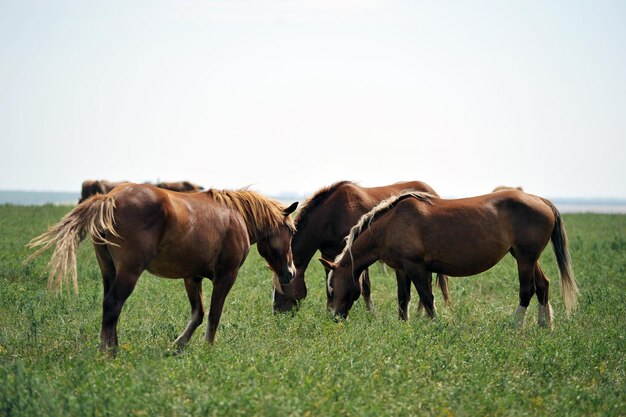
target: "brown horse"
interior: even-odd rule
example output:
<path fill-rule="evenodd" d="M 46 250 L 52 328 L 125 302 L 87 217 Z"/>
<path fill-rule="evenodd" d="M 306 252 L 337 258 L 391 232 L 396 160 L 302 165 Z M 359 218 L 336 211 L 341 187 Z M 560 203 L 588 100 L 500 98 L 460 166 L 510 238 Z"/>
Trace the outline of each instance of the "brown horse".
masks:
<path fill-rule="evenodd" d="M 307 291 L 305 280 L 305 271 L 311 259 L 318 249 L 325 259 L 334 259 L 345 247 L 345 237 L 360 218 L 382 200 L 403 191 L 422 191 L 437 195 L 430 186 L 420 181 L 402 182 L 380 187 L 366 188 L 349 181 L 342 181 L 319 190 L 303 204 L 295 220 L 297 230 L 292 241 L 292 248 L 296 270 L 296 275 L 293 281 L 283 288 L 283 295 L 275 291 L 274 298 L 274 310 L 283 312 L 291 310 L 298 302 L 306 297 Z M 401 270 L 395 270 L 398 284 L 398 297 L 400 305 L 407 305 L 410 298 L 410 281 Z M 369 274 L 366 267 L 359 279 L 360 288 L 367 308 L 372 309 Z M 450 302 L 446 278 L 439 274 L 438 279 L 445 301 Z M 327 291 L 327 306 L 332 309 L 332 295 Z M 408 314 L 407 310 L 399 309 L 400 318 L 406 319 Z"/>
<path fill-rule="evenodd" d="M 333 272 L 329 274 L 328 283 L 334 294 L 334 311 L 337 316 L 345 317 L 359 293 L 355 279 L 361 271 L 379 259 L 394 268 L 401 269 L 410 277 L 430 317 L 435 314 L 430 278 L 431 271 L 454 276 L 474 275 L 492 268 L 509 251 L 517 261 L 520 286 L 520 303 L 516 313 L 521 324 L 531 299 L 536 292 L 539 303 L 539 324 L 551 326 L 552 312 L 548 297 L 549 281 L 539 265 L 538 260 L 549 240 L 552 240 L 561 277 L 561 292 L 568 313 L 576 307 L 578 290 L 571 268 L 566 235 L 560 214 L 551 201 L 516 190 L 504 190 L 478 197 L 452 200 L 440 199 L 430 194 L 413 192 L 387 199 L 361 218 L 349 233 L 345 250 L 332 262 L 321 260 L 325 267 Z"/>
<path fill-rule="evenodd" d="M 79 205 L 81 203 L 90 197 L 97 194 L 106 194 L 111 191 L 117 186 L 127 182 L 125 181 L 117 182 L 113 182 L 105 180 L 86 180 L 82 182 L 81 193 L 81 197 L 79 201 Z"/>
<path fill-rule="evenodd" d="M 191 308 L 191 321 L 175 343 L 181 349 L 188 343 L 195 330 L 203 322 L 202 277 L 210 278 L 213 284 L 206 340 L 213 345 L 225 299 L 232 286 L 252 244 L 257 243 L 257 248 L 274 272 L 274 286 L 278 288 L 292 279 L 295 272 L 290 247 L 294 226 L 289 214 L 295 210 L 297 202 L 285 209 L 280 203 L 248 190 L 230 191 L 209 190 L 202 193 L 185 194 L 165 190 L 143 184 L 126 184 L 105 195 L 97 195 L 80 204 L 47 232 L 31 241 L 30 247 L 40 247 L 29 259 L 56 245 L 50 264 L 49 288 L 56 289 L 61 287 L 69 274 L 77 292 L 76 252 L 81 239 L 88 233 L 93 242 L 103 281 L 104 293 L 101 333 L 101 350 L 115 354 L 118 344 L 117 323 L 124 302 L 132 292 L 139 277 L 144 270 L 164 278 L 183 278 Z"/>
<path fill-rule="evenodd" d="M 201 186 L 188 181 L 180 181 L 178 182 L 160 182 L 156 184 L 156 187 L 173 191 L 184 192 L 197 192 L 205 189 Z"/>

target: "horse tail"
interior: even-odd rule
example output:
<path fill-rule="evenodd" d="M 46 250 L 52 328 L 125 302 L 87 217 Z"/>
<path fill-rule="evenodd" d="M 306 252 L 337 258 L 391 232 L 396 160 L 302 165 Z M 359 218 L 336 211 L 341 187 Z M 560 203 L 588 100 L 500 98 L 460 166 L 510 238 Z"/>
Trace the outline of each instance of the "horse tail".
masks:
<path fill-rule="evenodd" d="M 571 267 L 571 259 L 568 247 L 568 241 L 560 213 L 553 203 L 546 199 L 542 199 L 552 210 L 555 216 L 555 223 L 551 238 L 552 243 L 560 273 L 560 280 L 561 294 L 563 298 L 566 310 L 568 314 L 577 309 L 577 297 L 579 293 L 578 287 Z"/>
<path fill-rule="evenodd" d="M 115 198 L 110 194 L 93 196 L 75 207 L 71 212 L 67 214 L 56 224 L 50 227 L 47 232 L 32 239 L 27 245 L 30 249 L 40 247 L 27 258 L 25 263 L 37 257 L 54 245 L 55 249 L 48 263 L 49 273 L 47 284 L 48 290 L 57 291 L 65 284 L 69 286 L 70 279 L 76 294 L 78 291 L 77 270 L 76 263 L 76 254 L 79 245 L 87 233 L 95 244 L 115 244 L 104 238 L 107 233 L 114 236 L 119 237 L 115 229 L 114 211 L 115 207 Z"/>
<path fill-rule="evenodd" d="M 441 273 L 437 274 L 437 285 L 439 286 L 442 293 L 444 299 L 445 305 L 449 307 L 451 304 L 451 300 L 449 290 L 448 281 L 448 277 L 445 275 Z"/>

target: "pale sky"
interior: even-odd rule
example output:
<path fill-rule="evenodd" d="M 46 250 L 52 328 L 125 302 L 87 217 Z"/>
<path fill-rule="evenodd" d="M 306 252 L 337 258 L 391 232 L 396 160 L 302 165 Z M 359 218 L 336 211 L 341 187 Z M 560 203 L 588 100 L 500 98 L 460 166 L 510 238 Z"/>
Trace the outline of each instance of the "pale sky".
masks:
<path fill-rule="evenodd" d="M 445 197 L 484 194 L 499 184 L 522 186 L 529 192 L 549 197 L 626 197 L 626 1 L 457 1 L 296 0 L 240 1 L 0 1 L 0 190 L 79 191 L 83 179 L 146 181 L 188 179 L 208 187 L 235 188 L 247 186 L 264 193 L 294 192 L 303 195 L 339 180 L 354 180 L 367 187 L 414 179 L 427 182 Z"/>

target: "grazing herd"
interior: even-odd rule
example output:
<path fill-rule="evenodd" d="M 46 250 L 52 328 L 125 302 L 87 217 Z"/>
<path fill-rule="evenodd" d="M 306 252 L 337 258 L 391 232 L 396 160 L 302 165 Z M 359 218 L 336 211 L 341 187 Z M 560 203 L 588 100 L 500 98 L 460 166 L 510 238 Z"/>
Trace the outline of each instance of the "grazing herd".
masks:
<path fill-rule="evenodd" d="M 36 249 L 29 260 L 54 247 L 49 264 L 48 288 L 55 289 L 71 283 L 77 292 L 76 254 L 79 243 L 88 235 L 92 241 L 102 276 L 104 292 L 100 350 L 114 356 L 117 350 L 117 322 L 125 300 L 130 296 L 141 273 L 146 270 L 162 278 L 183 278 L 191 309 L 191 320 L 174 345 L 182 350 L 204 318 L 202 279 L 209 278 L 213 284 L 206 339 L 213 344 L 225 300 L 252 245 L 256 242 L 258 252 L 268 263 L 273 273 L 273 310 L 283 312 L 293 310 L 307 295 L 305 271 L 316 252 L 320 251 L 326 274 L 326 302 L 335 317 L 346 318 L 353 303 L 362 295 L 367 309 L 373 309 L 368 267 L 379 260 L 395 270 L 399 319 L 408 320 L 412 283 L 428 316 L 435 316 L 432 274 L 436 275 L 445 302 L 449 303 L 448 276 L 473 276 L 492 267 L 509 252 L 516 259 L 520 285 L 517 318 L 522 323 L 531 298 L 536 294 L 539 304 L 539 325 L 552 325 L 552 311 L 549 301 L 549 281 L 537 261 L 548 243 L 552 241 L 560 274 L 561 292 L 567 312 L 575 310 L 578 290 L 572 271 L 565 230 L 559 212 L 549 200 L 523 192 L 520 188 L 499 187 L 490 194 L 464 199 L 443 199 L 427 184 L 417 181 L 367 188 L 348 181 L 342 181 L 321 189 L 304 202 L 294 220 L 290 217 L 298 203 L 287 206 L 249 190 L 228 191 L 203 188 L 189 182 L 149 184 L 113 183 L 106 181 L 84 181 L 80 203 L 58 223 L 28 244 Z"/>

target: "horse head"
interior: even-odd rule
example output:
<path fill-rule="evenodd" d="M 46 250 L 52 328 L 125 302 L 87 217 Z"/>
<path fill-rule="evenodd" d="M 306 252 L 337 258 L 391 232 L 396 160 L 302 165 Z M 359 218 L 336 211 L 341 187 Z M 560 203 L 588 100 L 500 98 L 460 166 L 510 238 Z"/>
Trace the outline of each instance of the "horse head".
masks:
<path fill-rule="evenodd" d="M 307 289 L 304 277 L 304 270 L 296 269 L 296 276 L 287 284 L 281 284 L 282 293 L 274 289 L 273 294 L 273 311 L 283 313 L 289 312 L 298 306 L 299 302 L 307 296 Z"/>
<path fill-rule="evenodd" d="M 257 241 L 257 248 L 259 253 L 268 263 L 268 267 L 274 272 L 274 287 L 279 292 L 283 291 L 282 286 L 288 284 L 292 280 L 295 275 L 296 269 L 293 262 L 293 258 L 291 248 L 291 241 L 295 228 L 289 215 L 297 208 L 297 202 L 283 210 L 284 220 L 273 233 Z"/>
<path fill-rule="evenodd" d="M 343 264 L 341 261 L 333 262 L 320 258 L 320 261 L 328 273 L 327 284 L 327 288 L 333 299 L 333 308 L 335 317 L 345 319 L 350 309 L 354 303 L 360 296 L 360 289 L 358 284 L 355 279 L 352 269 L 352 265 Z"/>

